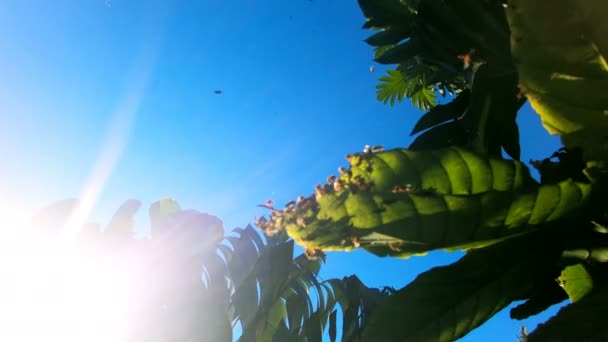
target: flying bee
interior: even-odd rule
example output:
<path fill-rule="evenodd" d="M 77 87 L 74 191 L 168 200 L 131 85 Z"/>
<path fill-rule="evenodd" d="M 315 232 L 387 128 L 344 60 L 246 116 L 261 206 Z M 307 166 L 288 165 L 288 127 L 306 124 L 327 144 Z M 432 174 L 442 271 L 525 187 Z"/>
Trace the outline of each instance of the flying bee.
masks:
<path fill-rule="evenodd" d="M 375 68 L 372 64 L 370 67 L 370 73 L 374 73 L 375 69 Z"/>
<path fill-rule="evenodd" d="M 328 177 L 326 181 L 328 185 L 329 184 L 333 184 L 336 180 L 336 177 L 333 175 L 332 175 Z"/>
<path fill-rule="evenodd" d="M 384 146 L 380 145 L 376 145 L 378 146 L 375 146 L 371 148 L 371 152 L 374 153 L 382 152 L 384 150 Z"/>
<path fill-rule="evenodd" d="M 344 182 L 342 180 L 338 179 L 334 181 L 333 186 L 333 187 L 336 192 L 340 192 L 344 190 Z"/>
<path fill-rule="evenodd" d="M 370 145 L 365 145 L 363 151 L 363 153 L 369 153 L 371 152 L 371 148 Z"/>

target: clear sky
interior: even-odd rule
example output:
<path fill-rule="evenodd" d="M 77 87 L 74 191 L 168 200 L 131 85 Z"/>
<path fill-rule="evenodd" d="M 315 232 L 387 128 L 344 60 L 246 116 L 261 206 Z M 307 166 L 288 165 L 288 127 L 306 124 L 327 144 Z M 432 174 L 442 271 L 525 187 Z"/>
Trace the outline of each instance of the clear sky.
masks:
<path fill-rule="evenodd" d="M 375 100 L 375 85 L 384 68 L 376 64 L 376 73 L 370 73 L 373 49 L 362 41 L 371 33 L 360 28 L 364 20 L 356 1 L 322 0 L 195 0 L 111 0 L 108 7 L 103 0 L 3 0 L 0 6 L 0 176 L 0 213 L 10 220 L 19 220 L 36 209 L 61 199 L 89 195 L 92 200 L 91 221 L 104 223 L 124 200 L 135 197 L 147 205 L 169 195 L 183 206 L 218 215 L 229 229 L 251 223 L 253 216 L 265 213 L 254 206 L 270 198 L 280 203 L 312 193 L 313 187 L 345 164 L 344 154 L 361 150 L 365 144 L 403 147 L 410 143 L 409 133 L 420 113 L 407 102 L 392 109 Z M 369 286 L 403 286 L 423 270 L 456 260 L 461 254 L 433 253 L 427 257 L 404 260 L 380 258 L 361 252 L 331 253 L 321 275 L 324 279 L 356 274 Z M 558 148 L 559 140 L 544 133 L 535 114 L 527 107 L 520 114 L 523 160 L 544 158 Z M 461 341 L 515 341 L 521 322 L 508 320 L 508 309 Z M 146 209 L 137 218 L 141 227 L 147 226 Z M 530 328 L 537 326 L 538 318 L 522 322 Z"/>

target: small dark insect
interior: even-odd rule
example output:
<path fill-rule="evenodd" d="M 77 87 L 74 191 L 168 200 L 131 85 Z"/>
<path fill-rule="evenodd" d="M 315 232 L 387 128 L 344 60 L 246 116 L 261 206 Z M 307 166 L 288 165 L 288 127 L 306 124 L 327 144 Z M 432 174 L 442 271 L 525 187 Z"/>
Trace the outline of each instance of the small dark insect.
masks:
<path fill-rule="evenodd" d="M 384 148 L 382 145 L 378 145 L 376 146 L 375 146 L 371 148 L 371 152 L 376 153 L 381 152 L 385 149 Z"/>
<path fill-rule="evenodd" d="M 350 162 L 350 160 L 351 160 L 353 156 L 351 154 L 347 154 L 345 157 L 346 160 Z"/>
<path fill-rule="evenodd" d="M 370 72 L 373 73 L 374 73 L 375 69 L 375 68 L 372 64 L 370 67 Z"/>
<path fill-rule="evenodd" d="M 217 94 L 222 94 L 222 90 L 214 90 L 214 93 Z"/>
<path fill-rule="evenodd" d="M 338 170 L 341 176 L 342 175 L 347 174 L 349 173 L 349 169 L 348 171 L 347 169 L 343 167 L 339 167 Z"/>

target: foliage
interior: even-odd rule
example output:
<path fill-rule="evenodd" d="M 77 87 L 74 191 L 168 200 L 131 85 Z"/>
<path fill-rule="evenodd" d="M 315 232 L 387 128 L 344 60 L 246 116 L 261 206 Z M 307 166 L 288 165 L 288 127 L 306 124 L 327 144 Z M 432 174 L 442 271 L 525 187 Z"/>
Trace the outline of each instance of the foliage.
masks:
<path fill-rule="evenodd" d="M 235 337 L 237 341 L 321 341 L 321 336 L 332 330 L 335 341 L 338 305 L 343 313 L 344 340 L 353 340 L 367 323 L 369 313 L 391 293 L 390 289 L 383 290 L 368 288 L 355 276 L 321 281 L 318 276 L 322 263 L 321 259 L 311 260 L 304 255 L 293 256 L 294 243 L 282 233 L 271 237 L 261 235 L 251 226 L 234 229 L 230 235 L 224 235 L 222 222 L 216 217 L 193 210 L 182 210 L 176 201 L 165 199 L 150 205 L 150 238 L 134 238 L 134 218 L 142 203 L 131 199 L 122 204 L 103 231 L 98 224 L 85 224 L 78 236 L 77 245 L 86 246 L 84 258 L 114 258 L 119 254 L 123 263 L 133 264 L 141 282 L 147 284 L 144 298 L 135 303 L 141 313 L 140 322 L 128 340 L 163 341 L 185 340 L 200 341 L 233 341 L 233 330 L 238 326 L 241 334 Z M 32 222 L 34 236 L 56 236 L 77 204 L 77 200 L 63 200 L 41 210 Z M 359 317 L 360 312 L 368 313 Z"/>
<path fill-rule="evenodd" d="M 579 212 L 588 204 L 593 193 L 591 185 L 568 180 L 554 184 L 536 185 L 529 175 L 527 168 L 518 162 L 487 158 L 459 148 L 413 152 L 403 148 L 375 153 L 361 153 L 350 156 L 351 169 L 344 169 L 343 174 L 330 185 L 318 186 L 314 195 L 273 215 L 270 220 L 258 223 L 263 230 L 270 231 L 285 230 L 290 237 L 307 249 L 324 251 L 349 250 L 360 247 L 380 255 L 407 256 L 441 248 L 454 249 L 476 248 L 498 242 L 534 230 L 547 228 L 549 223 Z"/>
<path fill-rule="evenodd" d="M 517 110 L 525 103 L 525 98 L 518 96 L 517 75 L 510 56 L 509 31 L 502 5 L 499 1 L 460 0 L 426 0 L 401 2 L 396 0 L 384 0 L 376 1 L 360 0 L 359 4 L 368 21 L 364 27 L 380 30 L 365 41 L 376 48 L 376 61 L 385 64 L 398 64 L 396 70 L 389 70 L 388 75 L 381 78 L 378 86 L 378 99 L 392 105 L 405 97 L 410 98 L 417 108 L 426 110 L 435 106 L 436 95 L 449 95 L 453 102 L 447 105 L 451 115 L 437 115 L 433 110 L 423 117 L 426 125 L 417 127 L 412 134 L 423 133 L 410 145 L 411 149 L 460 146 L 472 149 L 478 152 L 500 157 L 503 149 L 514 159 L 519 159 L 520 153 L 518 128 L 515 121 Z M 390 16 L 385 13 L 389 8 L 394 12 Z M 427 115 L 433 116 L 433 120 L 426 119 Z"/>
<path fill-rule="evenodd" d="M 361 340 L 448 341 L 460 338 L 514 301 L 525 300 L 510 311 L 512 319 L 524 319 L 570 297 L 572 304 L 530 334 L 522 329 L 522 340 L 604 340 L 608 335 L 603 329 L 593 329 L 589 322 L 595 322 L 605 311 L 608 217 L 601 195 L 607 190 L 606 105 L 605 86 L 608 27 L 602 19 L 608 14 L 608 4 L 598 0 L 523 1 L 457 0 L 358 0 L 366 21 L 364 28 L 377 31 L 365 41 L 375 47 L 375 60 L 384 64 L 398 64 L 377 85 L 379 100 L 392 105 L 409 97 L 418 109 L 428 110 L 415 125 L 412 134 L 419 134 L 409 148 L 384 151 L 378 147 L 347 156 L 351 168 L 340 168 L 340 175 L 328 177 L 328 185 L 316 185 L 314 195 L 302 197 L 283 209 L 273 209 L 271 217 L 258 219 L 257 225 L 268 234 L 285 232 L 313 258 L 323 256 L 325 251 L 346 251 L 361 247 L 380 256 L 406 257 L 438 248 L 465 249 L 468 253 L 456 263 L 428 271 L 378 304 L 361 332 Z M 501 160 L 503 151 L 514 159 L 520 159 L 519 131 L 515 120 L 518 111 L 528 98 L 551 134 L 560 134 L 566 147 L 545 160 L 531 163 L 541 172 L 541 185 L 529 179 L 528 170 L 519 163 Z M 435 97 L 451 92 L 451 102 L 436 106 Z"/>
<path fill-rule="evenodd" d="M 605 36 L 608 29 L 604 19 L 608 11 L 608 5 L 605 1 L 589 0 L 533 1 L 535 2 L 513 0 L 507 8 L 507 12 L 512 34 L 511 40 L 513 56 L 516 63 L 520 81 L 519 86 L 541 118 L 544 126 L 551 134 L 559 134 L 567 147 L 582 146 L 588 158 L 606 159 L 608 155 L 608 146 L 606 142 L 608 99 L 605 94 L 608 83 L 608 41 Z"/>
<path fill-rule="evenodd" d="M 531 341 L 606 340 L 608 333 L 602 321 L 608 310 L 608 213 L 602 197 L 608 187 L 607 98 L 604 94 L 607 83 L 608 4 L 601 0 L 520 1 L 478 0 L 358 0 L 366 21 L 363 27 L 376 32 L 365 41 L 374 47 L 377 63 L 398 65 L 377 84 L 377 99 L 391 105 L 408 98 L 424 113 L 411 133 L 418 135 L 409 147 L 385 151 L 379 146 L 346 156 L 350 165 L 306 197 L 301 197 L 282 208 L 270 207 L 270 218 L 258 218 L 255 224 L 267 234 L 264 239 L 250 226 L 225 237 L 220 219 L 198 212 L 181 210 L 175 202 L 166 199 L 151 206 L 151 239 L 133 240 L 133 216 L 140 206 L 138 201 L 126 201 L 102 233 L 96 225 L 85 225 L 80 239 L 97 253 L 117 253 L 127 260 L 145 260 L 140 267 L 158 270 L 144 281 L 151 286 L 149 298 L 140 305 L 149 320 L 142 330 L 134 332 L 135 340 L 231 340 L 234 326 L 243 328 L 239 341 L 320 341 L 323 334 L 336 341 L 338 312 L 342 315 L 342 341 L 449 341 L 460 338 L 515 301 L 524 301 L 509 311 L 512 319 L 525 319 L 569 298 L 572 303 L 530 333 L 522 328 L 521 339 Z M 407 257 L 437 249 L 463 249 L 468 253 L 454 264 L 428 270 L 402 289 L 368 289 L 356 276 L 320 281 L 318 274 L 326 251 L 346 251 L 361 248 L 380 256 Z M 550 133 L 560 135 L 565 146 L 549 158 L 531 163 L 541 174 L 540 184 L 533 180 L 520 159 L 519 130 L 516 121 L 517 112 L 528 98 Z M 66 200 L 41 213 L 36 222 L 56 221 L 65 224 L 65 218 L 52 212 L 68 210 L 74 203 Z M 293 258 L 294 242 L 306 248 L 305 254 Z M 437 106 L 437 95 L 449 96 L 449 102 Z M 503 160 L 503 151 L 515 160 Z"/>

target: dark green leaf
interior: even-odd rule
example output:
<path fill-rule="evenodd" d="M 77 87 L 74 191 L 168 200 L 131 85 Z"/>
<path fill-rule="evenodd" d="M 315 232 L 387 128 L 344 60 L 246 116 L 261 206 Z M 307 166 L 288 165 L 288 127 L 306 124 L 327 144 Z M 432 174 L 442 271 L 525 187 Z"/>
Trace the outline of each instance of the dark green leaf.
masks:
<path fill-rule="evenodd" d="M 392 26 L 382 31 L 376 33 L 364 40 L 366 43 L 372 46 L 380 46 L 391 45 L 396 44 L 405 39 L 408 38 L 411 32 L 411 28 L 407 26 L 400 25 L 398 26 Z"/>
<path fill-rule="evenodd" d="M 541 248 L 539 243 L 548 243 L 544 238 L 524 236 L 481 249 L 471 251 L 457 262 L 448 266 L 437 267 L 418 276 L 413 282 L 390 297 L 376 310 L 363 333 L 363 340 L 428 341 L 453 341 L 461 337 L 484 322 L 512 301 L 524 297 L 531 289 L 535 278 L 541 275 L 546 263 L 556 259 L 559 253 Z"/>
<path fill-rule="evenodd" d="M 322 342 L 322 326 L 320 321 L 319 312 L 314 312 L 304 323 L 303 330 L 308 342 Z"/>
<path fill-rule="evenodd" d="M 414 135 L 422 131 L 446 122 L 452 120 L 454 120 L 461 116 L 466 109 L 469 103 L 470 91 L 464 91 L 453 100 L 447 104 L 443 105 L 439 105 L 433 108 L 425 114 L 419 119 L 410 135 Z"/>
<path fill-rule="evenodd" d="M 337 323 L 336 325 L 337 310 L 333 310 L 330 315 L 329 318 L 329 337 L 331 342 L 335 342 L 336 341 L 337 333 Z"/>
<path fill-rule="evenodd" d="M 411 38 L 406 41 L 393 47 L 385 52 L 380 56 L 375 59 L 377 63 L 386 64 L 394 64 L 398 63 L 403 62 L 416 56 L 420 53 L 421 46 L 416 38 Z"/>
<path fill-rule="evenodd" d="M 239 318 L 243 325 L 244 329 L 248 329 L 250 324 L 255 321 L 256 314 L 258 313 L 258 297 L 257 282 L 254 274 L 252 274 L 242 281 L 241 281 L 235 292 L 232 296 L 232 303 L 235 308 Z"/>
<path fill-rule="evenodd" d="M 405 5 L 399 0 L 358 0 L 359 5 L 364 15 L 368 20 L 364 26 L 364 28 L 378 27 L 385 27 L 397 23 L 404 23 L 406 21 L 411 20 L 413 13 L 411 7 Z"/>
<path fill-rule="evenodd" d="M 558 342 L 581 341 L 597 342 L 606 341 L 608 337 L 608 326 L 605 322 L 608 315 L 608 286 L 603 286 L 595 289 L 590 293 L 579 301 L 571 304 L 561 309 L 557 314 L 544 324 L 540 324 L 528 337 L 528 342 L 553 341 Z"/>
<path fill-rule="evenodd" d="M 309 314 L 307 306 L 308 306 L 307 300 L 308 294 L 305 292 L 297 292 L 293 295 L 289 296 L 286 300 L 286 308 L 289 325 L 290 330 L 294 331 L 298 331 L 302 324 L 303 318 Z"/>
<path fill-rule="evenodd" d="M 378 47 L 374 49 L 374 59 L 376 59 L 383 55 L 386 52 L 394 47 L 396 45 L 391 44 L 390 45 L 386 45 Z"/>
<path fill-rule="evenodd" d="M 542 312 L 551 306 L 559 303 L 569 298 L 568 295 L 560 285 L 554 278 L 548 277 L 548 278 L 539 283 L 532 296 L 525 302 L 517 306 L 510 310 L 510 317 L 513 319 L 521 320 Z"/>
<path fill-rule="evenodd" d="M 320 270 L 321 266 L 321 259 L 318 259 L 312 260 L 308 258 L 303 254 L 300 255 L 294 259 L 294 263 L 295 263 L 300 266 L 303 270 L 313 273 L 315 275 L 317 275 Z"/>
<path fill-rule="evenodd" d="M 409 149 L 416 150 L 435 149 L 444 148 L 450 146 L 464 146 L 467 144 L 469 135 L 466 132 L 459 121 L 454 121 L 436 126 L 428 130 L 421 134 L 410 144 Z"/>

